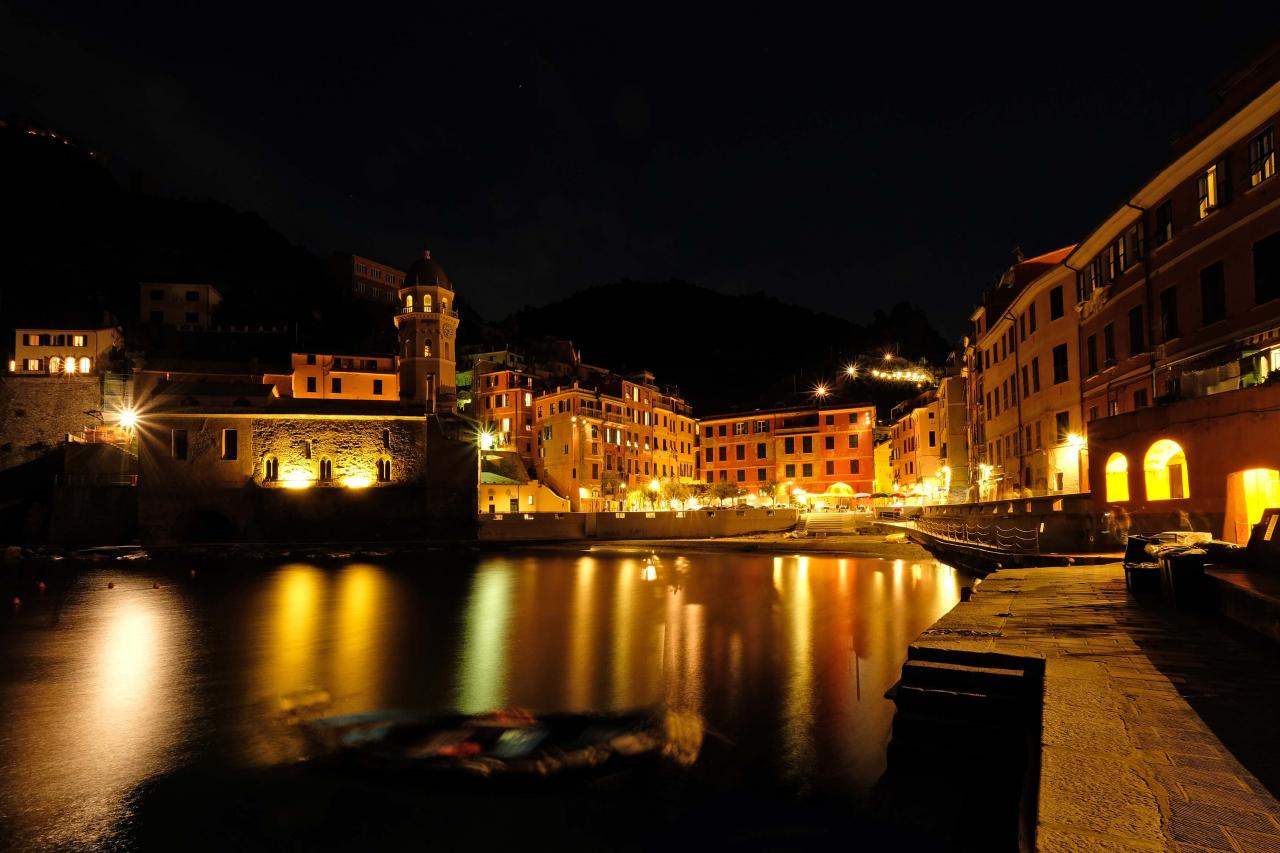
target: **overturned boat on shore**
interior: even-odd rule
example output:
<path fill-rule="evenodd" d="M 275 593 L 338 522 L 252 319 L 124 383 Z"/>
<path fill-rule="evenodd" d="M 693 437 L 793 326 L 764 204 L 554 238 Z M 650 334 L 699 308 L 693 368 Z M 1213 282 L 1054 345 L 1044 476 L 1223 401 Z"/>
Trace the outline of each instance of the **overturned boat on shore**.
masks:
<path fill-rule="evenodd" d="M 694 714 L 671 712 L 536 714 L 522 710 L 505 710 L 482 715 L 430 714 L 401 711 L 378 711 L 326 717 L 304 722 L 302 727 L 322 759 L 347 763 L 372 770 L 407 772 L 427 778 L 487 779 L 494 778 L 525 779 L 590 775 L 656 762 L 687 766 L 695 762 L 702 744 L 702 720 Z"/>

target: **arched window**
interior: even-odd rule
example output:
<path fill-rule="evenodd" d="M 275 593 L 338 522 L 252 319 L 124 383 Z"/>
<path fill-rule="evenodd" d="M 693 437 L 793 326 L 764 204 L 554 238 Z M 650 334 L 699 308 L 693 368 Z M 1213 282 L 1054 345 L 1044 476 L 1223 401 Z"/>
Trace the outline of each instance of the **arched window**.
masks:
<path fill-rule="evenodd" d="M 80 372 L 86 374 L 90 372 L 91 364 L 89 357 L 81 357 L 79 360 L 79 368 Z"/>
<path fill-rule="evenodd" d="M 1144 462 L 1144 468 L 1146 487 L 1146 496 L 1149 501 L 1189 498 L 1189 481 L 1187 461 L 1184 451 L 1176 442 L 1168 439 L 1160 439 L 1151 445 L 1146 454 Z"/>
<path fill-rule="evenodd" d="M 431 342 L 430 338 L 425 338 L 423 345 L 423 357 L 431 357 L 432 353 L 431 348 Z"/>
<path fill-rule="evenodd" d="M 319 475 L 318 479 L 321 481 L 331 481 L 333 476 L 333 469 L 332 460 L 327 457 L 322 457 L 319 463 Z"/>
<path fill-rule="evenodd" d="M 1107 460 L 1105 468 L 1105 476 L 1106 498 L 1107 502 L 1123 502 L 1129 500 L 1128 472 L 1128 461 L 1125 455 L 1117 452 L 1112 454 Z"/>
<path fill-rule="evenodd" d="M 405 312 L 412 312 L 414 308 L 414 300 L 412 294 L 407 294 L 405 300 Z"/>
<path fill-rule="evenodd" d="M 49 369 L 50 373 L 55 374 L 61 372 L 62 366 L 62 359 L 57 356 L 52 356 L 49 361 Z"/>
<path fill-rule="evenodd" d="M 432 313 L 432 299 L 430 294 L 423 294 L 423 304 L 422 311 L 426 313 Z"/>
<path fill-rule="evenodd" d="M 65 358 L 64 365 L 64 372 L 68 375 L 74 375 L 77 371 L 77 359 L 73 356 Z"/>
<path fill-rule="evenodd" d="M 382 457 L 377 461 L 377 479 L 381 482 L 389 482 L 391 479 L 391 462 L 390 458 Z"/>
<path fill-rule="evenodd" d="M 279 463 L 277 458 L 273 456 L 269 456 L 264 459 L 263 471 L 264 471 L 263 477 L 264 481 L 274 481 L 278 480 Z"/>

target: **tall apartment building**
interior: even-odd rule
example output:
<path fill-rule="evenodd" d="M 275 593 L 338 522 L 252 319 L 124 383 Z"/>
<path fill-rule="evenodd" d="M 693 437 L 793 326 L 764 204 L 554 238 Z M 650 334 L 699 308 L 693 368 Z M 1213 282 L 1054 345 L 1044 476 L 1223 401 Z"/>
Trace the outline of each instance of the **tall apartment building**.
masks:
<path fill-rule="evenodd" d="M 533 375 L 512 366 L 510 362 L 493 362 L 479 356 L 472 365 L 471 417 L 487 432 L 493 436 L 494 449 L 516 451 L 526 468 L 535 468 L 535 441 L 534 430 L 535 414 L 534 399 L 537 392 Z"/>
<path fill-rule="evenodd" d="M 942 443 L 940 409 L 935 388 L 895 405 L 891 413 L 891 446 L 890 457 L 893 473 L 894 492 L 903 494 L 920 502 L 944 501 L 947 490 L 946 477 L 942 475 L 941 448 Z"/>
<path fill-rule="evenodd" d="M 329 271 L 339 289 L 350 294 L 357 299 L 394 306 L 397 302 L 398 291 L 404 285 L 405 275 L 404 271 L 361 256 L 349 254 L 333 254 L 328 261 Z"/>
<path fill-rule="evenodd" d="M 570 500 L 573 511 L 607 511 L 623 507 L 631 490 L 647 488 L 652 481 L 689 483 L 697 478 L 696 422 L 687 403 L 675 394 L 662 391 L 654 383 L 652 373 L 625 378 L 609 377 L 590 388 L 578 382 L 551 390 L 535 398 L 536 468 L 539 480 Z"/>
<path fill-rule="evenodd" d="M 1080 304 L 1084 409 L 1088 428 L 1090 482 L 1095 495 L 1116 516 L 1129 517 L 1137 529 L 1159 529 L 1190 520 L 1229 540 L 1242 541 L 1264 507 L 1280 505 L 1280 338 L 1280 181 L 1276 177 L 1276 133 L 1280 118 L 1280 49 L 1240 72 L 1221 89 L 1219 109 L 1180 141 L 1170 161 L 1080 243 L 1064 262 L 1074 271 L 1075 293 Z"/>
<path fill-rule="evenodd" d="M 875 478 L 873 438 L 874 408 L 868 405 L 831 405 L 720 415 L 700 420 L 702 473 L 707 484 L 725 482 L 737 484 L 749 497 L 784 502 L 794 496 L 828 504 L 838 503 L 858 493 L 872 493 Z"/>
<path fill-rule="evenodd" d="M 188 329 L 205 329 L 211 327 L 216 310 L 223 300 L 220 292 L 213 286 L 206 284 L 144 282 L 140 284 L 139 320 Z"/>
<path fill-rule="evenodd" d="M 1078 314 L 1074 291 L 1074 275 L 1063 263 L 1075 247 L 1067 247 L 1017 263 L 1001 279 L 991 299 L 973 313 L 974 335 L 969 364 L 971 439 L 978 450 L 977 500 L 1085 491 L 1087 486 L 1083 420 L 1081 416 Z"/>

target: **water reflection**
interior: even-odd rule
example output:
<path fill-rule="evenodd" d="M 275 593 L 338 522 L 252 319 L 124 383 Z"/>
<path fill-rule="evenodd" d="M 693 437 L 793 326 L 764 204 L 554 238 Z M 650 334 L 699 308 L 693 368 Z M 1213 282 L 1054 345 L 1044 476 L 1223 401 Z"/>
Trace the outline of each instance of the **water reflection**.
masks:
<path fill-rule="evenodd" d="M 817 557 L 706 554 L 693 556 L 440 555 L 413 566 L 354 564 L 332 570 L 302 563 L 234 575 L 215 583 L 194 581 L 153 591 L 142 575 L 108 593 L 101 577 L 89 577 L 59 612 L 30 605 L 6 617 L 0 701 L 9 723 L 0 733 L 7 760 L 0 768 L 0 813 L 22 839 L 50 847 L 94 846 L 128 820 L 130 797 L 145 779 L 187 763 L 277 763 L 297 754 L 273 723 L 282 696 L 311 688 L 328 694 L 333 714 L 389 707 L 450 708 L 476 713 L 508 706 L 538 710 L 625 710 L 661 704 L 698 713 L 729 749 L 699 771 L 732 784 L 780 784 L 801 791 L 823 786 L 864 789 L 880 776 L 893 707 L 882 695 L 897 676 L 908 642 L 958 600 L 959 577 L 937 563 Z"/>
<path fill-rule="evenodd" d="M 87 583 L 72 595 L 68 610 L 51 629 L 40 624 L 9 638 L 38 644 L 27 649 L 38 664 L 30 680 L 7 680 L 2 698 L 7 722 L 3 736 L 3 821 L 43 846 L 56 849 L 107 846 L 138 784 L 171 765 L 191 724 L 188 718 L 192 636 L 185 604 L 176 592 L 134 583 L 107 590 L 105 584 Z M 43 623 L 48 614 L 33 608 L 21 617 Z"/>
<path fill-rule="evenodd" d="M 456 702 L 458 709 L 466 713 L 479 713 L 506 705 L 507 664 L 508 652 L 507 648 L 513 578 L 512 566 L 502 561 L 480 568 L 475 574 L 467 603 L 461 655 L 461 674 Z"/>

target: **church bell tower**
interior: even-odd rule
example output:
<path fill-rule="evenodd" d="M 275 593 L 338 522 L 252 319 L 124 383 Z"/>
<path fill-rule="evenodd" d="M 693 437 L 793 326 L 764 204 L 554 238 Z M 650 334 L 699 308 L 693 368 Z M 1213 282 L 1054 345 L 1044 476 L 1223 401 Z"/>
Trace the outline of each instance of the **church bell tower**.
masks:
<path fill-rule="evenodd" d="M 428 405 L 429 411 L 444 412 L 456 411 L 456 333 L 459 321 L 454 305 L 454 293 L 451 283 L 438 263 L 432 260 L 430 251 L 424 251 L 423 256 L 415 261 L 407 270 L 403 285 L 398 291 L 398 301 L 394 321 L 398 331 L 399 359 L 399 387 L 402 401 Z"/>

